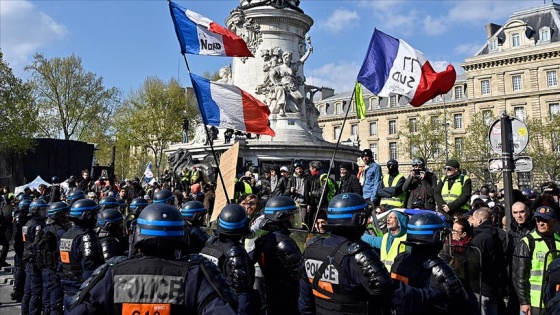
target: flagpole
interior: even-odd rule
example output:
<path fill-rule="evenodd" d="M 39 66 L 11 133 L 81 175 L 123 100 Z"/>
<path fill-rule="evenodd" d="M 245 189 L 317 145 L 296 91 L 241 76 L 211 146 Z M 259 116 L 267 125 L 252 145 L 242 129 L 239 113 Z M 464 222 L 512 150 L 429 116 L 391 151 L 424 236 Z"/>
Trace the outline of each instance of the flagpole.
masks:
<path fill-rule="evenodd" d="M 211 150 L 216 165 L 219 178 L 222 185 L 227 202 L 228 204 L 232 203 L 228 195 L 226 186 L 220 169 L 219 164 L 216 153 L 213 146 L 213 140 L 210 136 L 210 134 L 206 125 L 204 125 L 204 127 Z M 186 54 L 182 54 L 189 74 L 191 73 L 189 65 L 186 56 Z"/>
<path fill-rule="evenodd" d="M 347 107 L 346 111 L 341 128 L 332 157 L 330 161 L 326 179 L 322 187 L 322 191 L 318 206 L 314 218 L 311 231 L 316 230 L 317 232 L 316 224 L 315 224 L 317 220 L 321 205 L 325 196 L 325 192 L 328 185 L 328 181 L 330 177 L 332 169 L 334 165 L 334 160 L 339 147 L 344 128 L 346 123 L 350 108 L 355 97 L 355 89 L 354 89 L 350 99 L 350 103 Z M 343 101 L 343 105 L 347 102 Z M 336 113 L 336 107 L 335 110 Z"/>

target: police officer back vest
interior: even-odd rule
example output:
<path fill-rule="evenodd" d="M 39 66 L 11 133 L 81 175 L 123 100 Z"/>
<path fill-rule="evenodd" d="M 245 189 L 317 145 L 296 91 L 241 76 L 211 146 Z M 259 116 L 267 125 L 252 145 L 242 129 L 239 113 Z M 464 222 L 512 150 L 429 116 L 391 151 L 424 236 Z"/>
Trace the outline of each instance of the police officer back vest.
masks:
<path fill-rule="evenodd" d="M 35 239 L 38 232 L 43 229 L 45 225 L 44 220 L 39 219 L 36 217 L 32 217 L 22 228 L 22 237 L 24 244 L 23 262 L 30 262 L 35 263 L 34 243 Z"/>
<path fill-rule="evenodd" d="M 103 258 L 106 261 L 111 258 L 116 256 L 120 256 L 124 255 L 124 251 L 123 247 L 117 237 L 111 236 L 106 236 L 98 239 L 101 246 Z"/>
<path fill-rule="evenodd" d="M 312 240 L 306 248 L 304 256 L 304 266 L 307 277 L 312 285 L 316 308 L 316 314 L 368 314 L 368 301 L 372 297 L 364 291 L 362 295 L 347 291 L 340 283 L 340 279 L 350 277 L 340 265 L 343 257 L 354 254 L 349 251 L 350 240 L 339 243 L 336 247 L 332 247 L 323 245 L 325 239 L 319 237 Z M 330 263 L 325 257 L 332 258 Z M 320 274 L 320 280 L 316 275 Z M 360 280 L 368 281 L 365 278 Z M 362 272 L 357 272 L 361 276 Z"/>
<path fill-rule="evenodd" d="M 208 241 L 204 247 L 200 252 L 200 254 L 216 265 L 223 273 L 223 267 L 227 250 L 235 244 L 233 241 L 227 240 L 225 242 L 221 241 L 218 236 L 213 236 L 208 239 Z"/>
<path fill-rule="evenodd" d="M 83 281 L 82 277 L 83 271 L 81 263 L 73 253 L 72 254 L 73 243 L 77 238 L 87 234 L 89 230 L 75 226 L 77 227 L 70 230 L 63 234 L 60 240 L 59 250 L 60 252 L 60 260 L 63 266 L 62 279 L 74 281 Z"/>
<path fill-rule="evenodd" d="M 406 198 L 406 194 L 407 193 L 403 192 L 402 193 L 396 196 L 394 196 L 390 198 L 382 198 L 380 204 L 382 205 L 386 205 L 394 207 L 403 207 Z M 402 174 L 397 174 L 393 179 L 391 183 L 389 183 L 390 175 L 391 174 L 385 174 L 383 177 L 383 181 L 384 187 L 394 187 L 403 176 Z"/>
<path fill-rule="evenodd" d="M 58 264 L 59 258 L 58 243 L 57 236 L 61 231 L 67 231 L 64 227 L 59 224 L 55 223 L 56 224 L 48 224 L 43 230 L 39 232 L 35 241 L 36 247 L 36 259 L 38 267 L 42 269 L 46 269 L 55 270 Z"/>

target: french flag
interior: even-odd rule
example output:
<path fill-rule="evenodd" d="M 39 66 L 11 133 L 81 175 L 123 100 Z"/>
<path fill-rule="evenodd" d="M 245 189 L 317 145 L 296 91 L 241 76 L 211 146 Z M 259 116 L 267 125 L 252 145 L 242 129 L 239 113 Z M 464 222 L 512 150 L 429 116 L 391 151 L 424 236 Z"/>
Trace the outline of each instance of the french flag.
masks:
<path fill-rule="evenodd" d="M 199 14 L 183 8 L 170 0 L 169 5 L 171 15 L 177 36 L 180 43 L 182 54 L 208 55 L 217 56 L 248 57 L 253 57 L 253 55 L 249 50 L 244 40 L 226 28 Z"/>
<path fill-rule="evenodd" d="M 276 133 L 269 127 L 268 118 L 270 112 L 269 107 L 245 91 L 233 85 L 217 83 L 191 73 L 190 75 L 192 84 L 197 98 L 199 108 L 205 125 L 229 128 L 255 134 L 268 135 L 274 137 Z"/>
<path fill-rule="evenodd" d="M 356 80 L 373 93 L 382 97 L 388 97 L 391 93 L 405 96 L 410 104 L 417 107 L 439 95 L 449 92 L 455 83 L 456 75 L 454 67 L 450 64 L 443 72 L 436 72 L 422 53 L 412 47 L 404 41 L 393 37 L 375 29 L 365 59 Z"/>

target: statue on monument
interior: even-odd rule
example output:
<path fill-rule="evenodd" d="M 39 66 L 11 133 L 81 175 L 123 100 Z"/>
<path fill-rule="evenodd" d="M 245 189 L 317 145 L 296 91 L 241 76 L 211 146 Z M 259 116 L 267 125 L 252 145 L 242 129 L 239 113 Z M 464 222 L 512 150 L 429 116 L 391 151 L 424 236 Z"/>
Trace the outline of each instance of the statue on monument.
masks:
<path fill-rule="evenodd" d="M 219 70 L 219 73 L 220 79 L 219 79 L 214 82 L 218 83 L 229 84 L 233 84 L 232 76 L 231 67 L 230 65 L 226 65 Z"/>
<path fill-rule="evenodd" d="M 300 68 L 305 62 L 313 51 L 310 36 L 306 37 L 309 47 L 300 59 L 294 62 L 293 59 L 293 53 L 289 51 L 282 52 L 279 47 L 274 47 L 271 53 L 267 50 L 262 51 L 262 56 L 266 63 L 263 69 L 266 73 L 264 82 L 256 87 L 256 94 L 261 94 L 265 95 L 267 105 L 269 106 L 272 114 L 278 114 L 285 117 L 287 113 L 293 113 L 300 112 L 305 105 L 303 96 L 300 90 L 300 88 L 306 80 L 297 74 Z M 279 57 L 281 52 L 281 58 Z"/>

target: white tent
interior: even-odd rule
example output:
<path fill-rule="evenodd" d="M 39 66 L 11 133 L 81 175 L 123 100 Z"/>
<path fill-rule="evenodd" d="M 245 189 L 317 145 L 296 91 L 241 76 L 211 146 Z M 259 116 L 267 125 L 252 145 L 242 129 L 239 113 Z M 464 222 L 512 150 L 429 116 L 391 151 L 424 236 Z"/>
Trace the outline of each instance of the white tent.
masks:
<path fill-rule="evenodd" d="M 24 185 L 16 187 L 15 190 L 15 194 L 18 195 L 19 193 L 24 191 L 24 189 L 28 187 L 33 190 L 34 189 L 38 189 L 39 184 L 43 184 L 49 187 L 52 185 L 45 181 L 39 176 L 33 180 L 33 181 Z"/>

